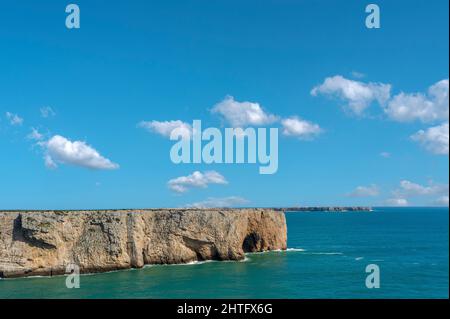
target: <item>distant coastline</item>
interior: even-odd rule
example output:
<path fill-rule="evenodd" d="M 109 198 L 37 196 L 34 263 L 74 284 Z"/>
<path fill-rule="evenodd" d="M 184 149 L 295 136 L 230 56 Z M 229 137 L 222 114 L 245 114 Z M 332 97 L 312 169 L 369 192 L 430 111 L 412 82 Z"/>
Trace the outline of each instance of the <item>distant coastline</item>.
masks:
<path fill-rule="evenodd" d="M 372 212 L 373 208 L 372 207 L 364 206 L 331 206 L 327 206 L 319 207 L 321 206 L 317 207 L 288 207 L 280 209 L 286 212 Z"/>

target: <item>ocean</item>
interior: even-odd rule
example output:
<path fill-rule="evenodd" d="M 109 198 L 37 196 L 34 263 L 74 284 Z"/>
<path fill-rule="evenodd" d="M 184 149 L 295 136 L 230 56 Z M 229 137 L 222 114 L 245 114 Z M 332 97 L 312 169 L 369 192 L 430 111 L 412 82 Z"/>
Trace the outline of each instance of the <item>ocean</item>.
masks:
<path fill-rule="evenodd" d="M 9 279 L 0 279 L 0 298 L 449 298 L 449 208 L 375 208 L 373 212 L 325 213 L 290 212 L 286 213 L 288 228 L 288 250 L 249 254 L 243 262 L 208 262 L 180 265 L 148 266 L 144 268 L 81 276 L 79 289 L 66 289 L 64 276 Z M 366 288 L 366 267 L 370 263 L 379 267 L 380 288 Z"/>

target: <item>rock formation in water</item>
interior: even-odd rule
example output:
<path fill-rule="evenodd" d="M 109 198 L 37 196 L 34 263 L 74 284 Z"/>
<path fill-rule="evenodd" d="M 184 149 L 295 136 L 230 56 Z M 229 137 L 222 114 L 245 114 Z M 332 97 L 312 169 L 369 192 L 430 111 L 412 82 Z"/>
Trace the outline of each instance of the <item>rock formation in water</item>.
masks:
<path fill-rule="evenodd" d="M 147 264 L 172 264 L 206 260 L 242 260 L 245 252 L 286 249 L 287 233 L 285 217 L 283 212 L 266 209 L 154 209 L 150 210 L 42 211 L 0 212 L 0 277 L 16 277 L 40 275 L 48 276 L 65 273 L 68 264 L 78 264 L 82 273 L 97 272 L 142 267 Z"/>

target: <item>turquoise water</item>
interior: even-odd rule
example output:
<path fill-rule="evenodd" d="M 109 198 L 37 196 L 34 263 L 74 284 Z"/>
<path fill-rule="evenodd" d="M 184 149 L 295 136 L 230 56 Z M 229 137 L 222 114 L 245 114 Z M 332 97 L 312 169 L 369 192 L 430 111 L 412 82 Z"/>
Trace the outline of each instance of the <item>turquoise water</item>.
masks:
<path fill-rule="evenodd" d="M 249 254 L 244 262 L 210 262 L 188 265 L 152 266 L 142 269 L 81 276 L 81 289 L 66 289 L 65 277 L 8 279 L 0 280 L 0 298 L 448 298 L 449 280 L 449 208 L 378 208 L 372 213 L 287 213 L 289 251 Z M 366 274 L 365 269 L 368 264 L 377 264 L 380 269 L 380 289 L 367 289 L 365 285 Z"/>

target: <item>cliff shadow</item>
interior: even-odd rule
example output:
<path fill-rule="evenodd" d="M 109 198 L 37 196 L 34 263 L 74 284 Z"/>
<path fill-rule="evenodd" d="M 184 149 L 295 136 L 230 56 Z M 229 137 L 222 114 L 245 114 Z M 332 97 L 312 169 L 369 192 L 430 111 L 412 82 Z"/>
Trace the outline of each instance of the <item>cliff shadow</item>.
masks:
<path fill-rule="evenodd" d="M 26 243 L 31 246 L 44 249 L 52 249 L 56 248 L 54 245 L 47 243 L 33 237 L 33 232 L 30 230 L 23 228 L 22 219 L 22 215 L 20 214 L 14 219 L 13 223 L 12 240 L 14 241 L 18 241 Z"/>

